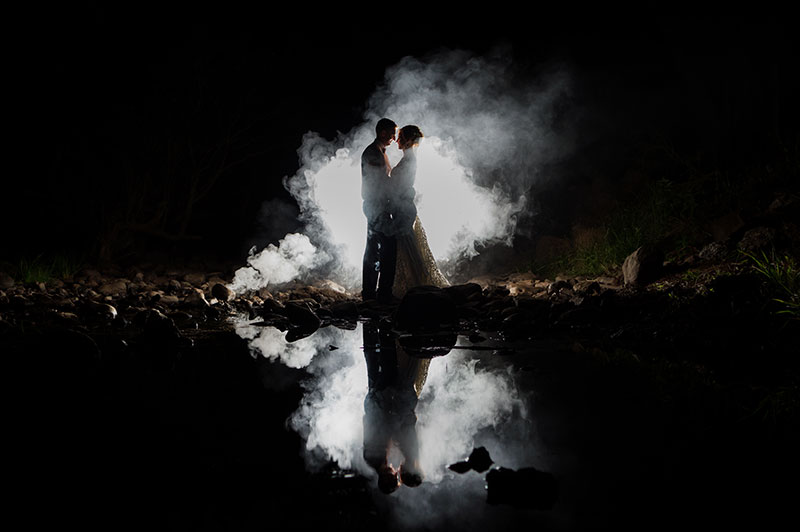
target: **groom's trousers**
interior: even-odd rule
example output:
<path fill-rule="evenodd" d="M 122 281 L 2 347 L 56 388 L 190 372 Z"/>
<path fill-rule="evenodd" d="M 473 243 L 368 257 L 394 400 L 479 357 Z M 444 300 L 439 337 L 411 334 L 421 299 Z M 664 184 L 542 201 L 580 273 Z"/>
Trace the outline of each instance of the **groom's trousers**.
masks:
<path fill-rule="evenodd" d="M 368 228 L 367 241 L 362 266 L 362 299 L 377 299 L 387 301 L 391 299 L 396 270 L 397 252 L 397 240 L 395 236 L 391 236 Z"/>

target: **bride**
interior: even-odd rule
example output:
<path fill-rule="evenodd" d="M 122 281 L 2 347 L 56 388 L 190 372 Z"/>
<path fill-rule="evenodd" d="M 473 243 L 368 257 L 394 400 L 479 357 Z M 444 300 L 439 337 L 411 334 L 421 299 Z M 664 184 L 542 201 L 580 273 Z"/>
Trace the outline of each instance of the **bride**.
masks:
<path fill-rule="evenodd" d="M 407 125 L 400 129 L 397 139 L 398 146 L 403 152 L 403 157 L 391 171 L 391 210 L 397 236 L 397 264 L 395 281 L 393 287 L 394 296 L 401 298 L 411 287 L 427 285 L 442 287 L 450 285 L 439 269 L 428 244 L 426 233 L 417 214 L 414 184 L 416 175 L 417 159 L 416 150 L 424 135 L 417 125 Z"/>

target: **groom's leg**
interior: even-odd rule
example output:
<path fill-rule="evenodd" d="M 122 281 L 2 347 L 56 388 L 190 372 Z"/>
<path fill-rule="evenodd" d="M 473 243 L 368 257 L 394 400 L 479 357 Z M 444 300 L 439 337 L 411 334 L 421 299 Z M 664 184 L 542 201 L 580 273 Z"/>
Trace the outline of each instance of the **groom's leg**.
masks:
<path fill-rule="evenodd" d="M 373 299 L 376 297 L 376 289 L 378 281 L 378 275 L 377 264 L 379 259 L 378 248 L 378 238 L 375 232 L 368 230 L 366 246 L 362 264 L 362 300 Z"/>
<path fill-rule="evenodd" d="M 381 240 L 380 263 L 380 275 L 377 293 L 378 300 L 390 301 L 392 297 L 392 290 L 395 278 L 397 257 L 397 240 L 395 236 L 384 236 Z"/>

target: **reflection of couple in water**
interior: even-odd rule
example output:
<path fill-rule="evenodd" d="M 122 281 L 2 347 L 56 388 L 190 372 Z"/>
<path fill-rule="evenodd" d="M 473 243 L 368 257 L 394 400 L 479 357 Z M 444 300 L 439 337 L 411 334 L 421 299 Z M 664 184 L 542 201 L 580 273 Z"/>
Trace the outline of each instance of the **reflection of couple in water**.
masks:
<path fill-rule="evenodd" d="M 423 137 L 420 127 L 408 124 L 399 130 L 393 121 L 383 118 L 376 125 L 376 140 L 363 151 L 361 162 L 363 211 L 367 218 L 368 235 L 363 262 L 362 299 L 376 300 L 380 303 L 391 303 L 402 297 L 410 287 L 428 285 L 443 287 L 449 284 L 438 268 L 429 247 L 415 204 L 416 150 Z M 368 370 L 369 390 L 365 400 L 364 431 L 364 457 L 368 464 L 377 471 L 379 488 L 386 493 L 394 491 L 401 483 L 411 487 L 418 486 L 422 480 L 419 459 L 415 411 L 418 397 L 426 377 L 429 360 L 410 356 L 398 342 L 388 321 L 377 323 L 371 321 L 364 324 L 364 347 Z M 396 137 L 398 146 L 403 152 L 403 158 L 392 169 L 385 150 Z M 398 469 L 388 460 L 393 441 L 404 458 Z"/>

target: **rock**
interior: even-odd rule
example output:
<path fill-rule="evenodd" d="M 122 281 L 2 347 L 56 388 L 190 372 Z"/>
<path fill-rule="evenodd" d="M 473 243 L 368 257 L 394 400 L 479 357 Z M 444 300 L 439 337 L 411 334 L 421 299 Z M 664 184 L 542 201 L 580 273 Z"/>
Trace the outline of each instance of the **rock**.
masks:
<path fill-rule="evenodd" d="M 332 304 L 329 309 L 333 317 L 339 319 L 357 319 L 359 314 L 358 306 L 355 302 L 349 301 L 344 301 Z"/>
<path fill-rule="evenodd" d="M 205 298 L 204 294 L 202 290 L 198 288 L 192 288 L 188 293 L 184 300 L 184 303 L 189 306 L 196 307 L 205 307 L 210 306 L 208 302 Z"/>
<path fill-rule="evenodd" d="M 493 463 L 488 451 L 487 451 L 485 447 L 477 447 L 479 448 L 474 448 L 467 460 L 454 463 L 449 465 L 448 468 L 453 471 L 460 474 L 466 473 L 468 471 L 473 470 L 477 472 L 482 472 L 487 470 Z"/>
<path fill-rule="evenodd" d="M 502 321 L 500 326 L 501 330 L 507 333 L 521 334 L 529 331 L 531 327 L 532 319 L 531 315 L 527 312 L 516 309 L 516 311 L 504 315 L 504 312 L 501 312 Z"/>
<path fill-rule="evenodd" d="M 268 298 L 263 301 L 261 308 L 259 312 L 263 315 L 264 314 L 280 314 L 286 316 L 286 307 L 280 302 L 274 299 Z"/>
<path fill-rule="evenodd" d="M 255 324 L 257 325 L 268 326 L 272 326 L 282 331 L 288 330 L 290 323 L 287 317 L 281 314 L 273 313 L 264 313 L 259 316 L 262 318 L 262 322 Z"/>
<path fill-rule="evenodd" d="M 728 254 L 728 247 L 724 242 L 716 241 L 704 246 L 698 253 L 698 259 L 705 261 L 715 261 L 723 259 Z"/>
<path fill-rule="evenodd" d="M 304 332 L 312 332 L 319 328 L 321 321 L 317 315 L 309 307 L 306 303 L 298 302 L 288 302 L 285 307 L 285 313 L 291 324 Z"/>
<path fill-rule="evenodd" d="M 175 311 L 169 313 L 168 316 L 177 325 L 185 325 L 190 323 L 193 318 L 193 315 L 187 312 L 183 311 Z"/>
<path fill-rule="evenodd" d="M 115 319 L 118 313 L 115 307 L 110 304 L 88 300 L 86 304 L 87 309 L 93 316 L 105 321 L 110 321 Z"/>
<path fill-rule="evenodd" d="M 474 448 L 467 461 L 472 469 L 478 472 L 486 471 L 493 463 L 493 462 L 488 451 L 485 447 L 477 447 L 479 448 Z"/>
<path fill-rule="evenodd" d="M 261 299 L 265 300 L 270 299 L 274 299 L 274 297 L 272 293 L 268 288 L 264 287 L 261 287 L 256 293 Z"/>
<path fill-rule="evenodd" d="M 516 273 L 508 275 L 506 282 L 506 287 L 508 288 L 510 295 L 515 297 L 523 295 L 531 294 L 536 291 L 537 280 L 532 273 L 528 272 L 529 273 Z"/>
<path fill-rule="evenodd" d="M 0 271 L 0 289 L 7 290 L 14 287 L 15 283 L 14 279 L 8 274 L 4 272 Z"/>
<path fill-rule="evenodd" d="M 737 248 L 742 251 L 748 253 L 756 253 L 762 251 L 766 251 L 769 247 L 773 245 L 775 238 L 775 230 L 767 227 L 757 227 L 747 231 L 739 242 Z"/>
<path fill-rule="evenodd" d="M 556 481 L 552 474 L 531 468 L 525 468 L 514 470 L 502 467 L 493 468 L 486 476 L 487 496 L 487 504 L 507 504 L 517 508 L 524 508 L 536 510 L 551 510 L 554 506 L 558 496 L 558 489 Z"/>
<path fill-rule="evenodd" d="M 450 297 L 455 304 L 462 304 L 481 297 L 483 289 L 479 283 L 470 282 L 465 284 L 455 285 L 443 288 L 443 292 Z"/>
<path fill-rule="evenodd" d="M 467 472 L 471 470 L 472 468 L 468 461 L 461 461 L 449 465 L 448 468 L 453 471 L 457 473 L 462 474 Z"/>
<path fill-rule="evenodd" d="M 72 328 L 80 325 L 80 321 L 78 317 L 75 313 L 63 311 L 55 311 L 54 314 L 55 317 L 60 324 L 68 328 Z"/>
<path fill-rule="evenodd" d="M 205 274 L 201 273 L 188 273 L 183 276 L 183 281 L 184 281 L 196 287 L 201 286 L 206 280 Z"/>
<path fill-rule="evenodd" d="M 557 295 L 566 290 L 572 290 L 572 286 L 567 280 L 559 279 L 549 284 L 547 288 L 547 293 L 550 295 Z"/>
<path fill-rule="evenodd" d="M 211 293 L 212 297 L 216 298 L 217 300 L 226 302 L 232 300 L 233 293 L 227 286 L 221 283 L 217 283 L 212 286 Z"/>
<path fill-rule="evenodd" d="M 165 295 L 160 296 L 158 302 L 168 306 L 175 305 L 180 303 L 179 297 L 173 294 Z"/>
<path fill-rule="evenodd" d="M 456 323 L 458 319 L 458 315 L 455 304 L 443 289 L 432 286 L 412 287 L 402 299 L 396 311 L 396 323 L 401 329 L 410 330 L 436 329 L 444 325 L 450 325 Z"/>
<path fill-rule="evenodd" d="M 121 296 L 127 294 L 127 282 L 123 280 L 117 280 L 101 284 L 97 291 L 104 296 Z"/>
<path fill-rule="evenodd" d="M 642 246 L 627 257 L 623 263 L 622 269 L 624 282 L 625 285 L 638 286 L 644 285 L 657 279 L 662 273 L 664 260 L 663 253 L 658 249 L 651 246 Z"/>
<path fill-rule="evenodd" d="M 337 283 L 333 281 L 325 279 L 319 283 L 319 288 L 339 294 L 342 296 L 346 296 L 347 292 L 345 288 Z"/>
<path fill-rule="evenodd" d="M 595 280 L 584 280 L 578 282 L 572 287 L 574 292 L 584 295 L 595 295 L 600 293 L 601 289 L 599 282 Z"/>
<path fill-rule="evenodd" d="M 181 334 L 173 320 L 156 309 L 149 309 L 138 315 L 137 320 L 141 325 L 147 338 L 155 342 L 169 342 L 180 338 Z"/>
<path fill-rule="evenodd" d="M 294 327 L 290 327 L 286 334 L 285 339 L 287 343 L 291 343 L 304 338 L 311 336 L 315 331 L 313 330 Z"/>

